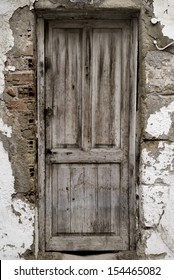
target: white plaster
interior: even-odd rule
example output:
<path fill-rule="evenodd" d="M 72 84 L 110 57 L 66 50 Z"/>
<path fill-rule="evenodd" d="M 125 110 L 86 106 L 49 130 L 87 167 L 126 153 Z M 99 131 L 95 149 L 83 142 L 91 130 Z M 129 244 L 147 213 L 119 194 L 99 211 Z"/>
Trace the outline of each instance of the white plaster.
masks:
<path fill-rule="evenodd" d="M 142 155 L 141 182 L 142 208 L 144 212 L 145 221 L 146 225 L 158 227 L 158 231 L 148 232 L 146 247 L 146 254 L 157 254 L 166 253 L 166 258 L 174 258 L 174 225 L 173 221 L 174 213 L 174 177 L 173 170 L 174 144 L 169 144 L 160 142 L 159 147 L 159 156 L 154 155 L 146 149 L 143 150 Z M 0 259 L 16 259 L 29 248 L 33 242 L 34 220 L 34 210 L 27 202 L 16 198 L 12 200 L 11 195 L 15 193 L 14 186 L 14 179 L 11 166 L 8 155 L 0 141 L 0 143 L 0 211 Z M 13 47 L 14 41 L 9 23 L 9 19 L 17 8 L 27 5 L 32 9 L 34 0 L 4 0 L 0 2 L 0 27 L 1 31 L 0 42 L 0 96 L 4 89 L 4 64 L 6 60 L 6 53 Z M 146 131 L 153 136 L 157 137 L 164 134 L 168 134 L 172 123 L 171 114 L 174 109 L 174 101 L 168 106 L 164 107 L 159 111 L 149 117 Z M 163 26 L 163 34 L 174 39 L 174 22 L 173 18 L 174 10 L 174 0 L 154 0 L 154 12 L 157 19 L 159 19 Z M 0 120 L 0 128 L 3 134 L 10 138 L 12 129 Z M 111 1 L 115 4 L 114 0 Z"/>
<path fill-rule="evenodd" d="M 146 247 L 147 246 L 145 251 L 146 255 L 156 255 L 165 254 L 165 259 L 173 259 L 173 253 L 168 246 L 167 247 L 164 241 L 161 237 L 161 234 L 158 232 L 153 231 L 147 239 L 146 243 Z"/>
<path fill-rule="evenodd" d="M 4 123 L 2 119 L 0 117 L 0 132 L 2 132 L 2 134 L 8 137 L 11 137 L 12 132 L 12 128 L 5 124 Z"/>
<path fill-rule="evenodd" d="M 17 8 L 29 5 L 32 10 L 33 6 L 33 5 L 35 1 L 36 0 L 20 0 L 16 1 L 12 0 L 2 0 L 4 1 L 0 1 L 0 27 L 1 31 L 0 42 L 0 95 L 1 95 L 4 89 L 4 73 L 3 75 L 4 68 L 4 64 L 6 60 L 6 53 L 13 47 L 14 43 L 14 37 L 13 39 L 11 28 L 10 30 L 9 20 Z"/>
<path fill-rule="evenodd" d="M 163 27 L 162 31 L 164 35 L 170 37 L 168 38 L 174 39 L 174 17 L 173 19 L 174 11 L 174 1 L 172 0 L 153 0 L 154 12 L 155 16 L 159 19 Z"/>
<path fill-rule="evenodd" d="M 2 144 L 0 141 L 0 194 L 1 192 L 0 199 L 0 253 L 0 259 L 19 259 L 21 255 L 28 249 L 30 249 L 30 247 L 33 242 L 33 233 L 34 213 L 34 209 L 25 201 L 18 199 L 12 199 L 10 195 L 14 193 L 14 178 L 12 174 L 12 170 L 7 153 L 4 149 Z"/>
<path fill-rule="evenodd" d="M 12 196 L 15 192 L 14 187 L 14 178 L 12 172 L 12 168 L 9 159 L 8 155 L 3 146 L 2 142 L 0 142 L 0 211 L 0 259 L 16 259 L 20 258 L 25 251 L 30 248 L 33 243 L 34 221 L 34 209 L 26 202 L 16 198 L 12 200 Z M 31 10 L 35 1 L 36 0 L 20 0 L 16 1 L 12 0 L 4 0 L 0 2 L 0 27 L 1 31 L 0 42 L 0 95 L 1 97 L 4 89 L 4 74 L 6 57 L 6 53 L 12 48 L 14 44 L 14 40 L 11 29 L 10 30 L 9 20 L 13 14 L 16 9 L 29 5 Z M 2 133 L 8 137 L 11 137 L 12 130 L 10 126 L 9 128 L 0 118 L 0 129 Z M 11 67 L 7 70 L 14 71 L 14 67 Z"/>
<path fill-rule="evenodd" d="M 17 69 L 16 68 L 15 66 L 10 66 L 10 65 L 6 67 L 5 66 L 5 71 L 9 71 L 13 72 Z"/>
<path fill-rule="evenodd" d="M 144 225 L 147 227 L 156 227 L 161 221 L 162 217 L 165 212 L 167 203 L 168 203 L 169 197 L 169 188 L 165 186 L 156 185 L 150 186 L 142 185 L 141 196 L 142 203 L 142 207 L 144 218 Z"/>
<path fill-rule="evenodd" d="M 153 229 L 144 231 L 144 238 L 147 239 L 145 253 L 148 255 L 165 254 L 165 259 L 174 259 L 174 225 L 173 221 L 174 213 L 174 143 L 169 144 L 163 142 L 159 142 L 158 148 L 150 146 L 143 149 L 141 156 L 141 174 L 140 178 L 141 184 L 140 190 L 141 200 L 141 218 L 144 225 Z M 147 126 L 145 131 L 154 137 L 166 136 L 169 134 L 172 123 L 172 114 L 174 111 L 174 102 L 171 102 L 168 106 L 164 106 L 158 111 L 151 115 L 147 121 Z M 155 93 L 155 89 L 160 90 L 160 85 L 163 91 L 167 92 L 168 88 L 172 94 L 172 83 L 173 79 L 172 72 L 173 67 L 166 56 L 162 63 L 162 67 L 158 67 L 156 71 L 152 65 L 146 73 L 147 78 L 146 83 L 149 84 L 148 77 L 150 78 L 150 85 Z M 153 2 L 155 18 L 161 22 L 163 35 L 168 37 L 174 39 L 174 0 L 154 0 Z M 161 79 L 163 81 L 161 86 Z"/>
<path fill-rule="evenodd" d="M 141 174 L 140 178 L 141 184 L 140 192 L 141 202 L 141 219 L 144 226 L 150 227 L 155 230 L 145 231 L 145 236 L 148 235 L 146 246 L 146 254 L 152 255 L 166 253 L 166 259 L 174 258 L 174 225 L 173 221 L 174 213 L 174 171 L 174 143 L 169 144 L 161 141 L 157 147 L 152 147 L 150 146 L 149 150 L 145 147 L 142 152 L 141 163 Z M 155 228 L 157 231 L 156 233 Z"/>
<path fill-rule="evenodd" d="M 168 135 L 169 132 L 172 124 L 171 113 L 173 113 L 174 111 L 174 101 L 167 106 L 162 107 L 160 110 L 161 111 L 156 112 L 153 114 L 151 114 L 147 122 L 147 126 L 145 131 L 149 133 L 151 135 L 155 137 L 158 137 L 164 135 Z"/>
<path fill-rule="evenodd" d="M 36 260 L 38 258 L 39 248 L 39 225 L 38 214 L 38 210 L 36 206 L 35 209 L 35 219 L 34 223 L 35 221 L 35 226 L 34 230 L 35 232 L 34 236 L 35 238 L 34 237 L 35 241 L 35 256 Z"/>
<path fill-rule="evenodd" d="M 161 232 L 160 230 L 161 236 L 164 241 L 173 253 L 173 260 L 174 258 L 174 221 L 173 223 L 174 217 L 174 188 L 173 183 L 171 187 L 170 185 L 168 201 L 167 202 L 165 211 L 163 216 L 162 217 L 160 225 L 161 225 Z"/>
<path fill-rule="evenodd" d="M 168 144 L 169 143 L 160 142 L 158 146 L 158 149 L 159 155 L 157 156 L 150 151 L 149 152 L 146 148 L 142 150 L 141 159 L 141 170 L 140 168 L 141 176 L 141 183 L 144 185 L 152 185 L 156 184 L 160 180 L 162 184 L 166 185 L 167 186 L 173 186 L 174 178 L 173 168 L 174 160 L 174 143 Z"/>

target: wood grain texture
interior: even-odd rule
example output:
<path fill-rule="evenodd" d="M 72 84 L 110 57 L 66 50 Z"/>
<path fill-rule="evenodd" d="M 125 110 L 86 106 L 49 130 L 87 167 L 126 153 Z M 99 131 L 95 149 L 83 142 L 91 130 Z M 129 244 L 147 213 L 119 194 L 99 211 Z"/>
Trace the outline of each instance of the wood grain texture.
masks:
<path fill-rule="evenodd" d="M 52 171 L 51 185 L 52 193 L 52 219 L 53 235 L 72 233 L 102 234 L 109 233 L 115 234 L 119 227 L 119 214 L 120 208 L 119 204 L 120 186 L 120 169 L 118 164 L 52 164 Z"/>
<path fill-rule="evenodd" d="M 79 146 L 80 138 L 81 137 L 79 123 L 81 118 L 80 114 L 81 82 L 81 58 L 82 46 L 81 29 L 62 29 L 54 28 L 53 31 L 53 51 L 52 55 L 53 71 L 53 116 L 52 131 L 53 141 L 52 143 L 53 147 L 57 147 L 61 146 L 70 145 Z"/>
<path fill-rule="evenodd" d="M 83 151 L 78 149 L 71 150 L 73 149 L 52 149 L 54 150 L 50 150 L 50 154 L 47 155 L 47 163 L 79 163 L 77 162 L 86 163 L 104 163 L 111 162 L 115 163 L 120 162 L 124 159 L 124 155 L 122 150 L 120 149 L 116 150 L 110 149 L 92 149 L 87 151 Z"/>
<path fill-rule="evenodd" d="M 92 118 L 92 134 L 93 140 L 92 147 L 101 146 L 112 146 L 116 145 L 118 148 L 120 145 L 120 111 L 121 103 L 120 105 L 121 91 L 121 50 L 122 46 L 121 35 L 121 30 L 117 29 L 93 29 L 92 52 Z"/>
<path fill-rule="evenodd" d="M 46 251 L 45 250 L 45 214 L 44 216 L 45 210 L 45 126 L 44 115 L 45 93 L 45 72 L 44 63 L 45 59 L 44 36 L 44 20 L 42 19 L 38 19 L 37 22 L 37 53 L 38 57 L 37 66 L 37 92 L 39 93 L 39 97 L 37 100 L 37 104 L 38 112 L 37 110 L 38 124 L 38 159 L 39 157 L 38 166 L 38 184 L 39 204 L 39 250 L 42 252 Z"/>
<path fill-rule="evenodd" d="M 131 46 L 131 55 L 134 56 L 134 46 L 137 34 L 134 29 L 132 36 L 131 20 L 102 21 L 98 20 L 80 20 L 73 23 L 69 21 L 50 21 L 47 28 L 46 47 L 46 56 L 48 60 L 48 68 L 46 74 L 46 82 L 45 105 L 47 114 L 45 123 L 46 127 L 46 213 L 45 217 L 46 227 L 46 251 L 73 250 L 128 250 L 130 238 L 129 225 L 129 182 L 134 183 L 131 179 L 129 159 L 133 165 L 133 156 L 129 156 L 129 147 L 133 154 L 133 145 L 130 145 L 130 139 L 129 132 L 134 133 L 135 126 L 131 125 L 130 115 L 134 122 L 133 113 L 135 109 L 132 99 L 135 93 L 136 79 L 131 77 L 135 74 L 135 59 L 130 59 L 129 51 Z M 129 94 L 133 88 L 132 96 Z"/>
<path fill-rule="evenodd" d="M 70 236 L 63 235 L 58 238 L 54 236 L 49 239 L 49 244 L 47 244 L 46 250 L 49 251 L 109 251 L 122 250 L 126 250 L 127 246 L 127 244 L 122 237 L 118 236 L 107 236 L 106 233 L 103 237 L 103 235 L 92 235 L 94 236 L 88 235 L 85 236 L 81 235 L 76 236 L 74 235 L 68 235 Z"/>
<path fill-rule="evenodd" d="M 137 75 L 138 63 L 138 39 L 137 41 L 138 35 L 138 23 L 137 19 L 133 19 L 131 25 L 132 30 L 131 35 L 131 39 L 132 45 L 131 43 L 130 62 L 130 125 L 129 158 L 129 168 L 130 172 L 129 173 L 129 204 L 130 226 L 130 248 L 131 250 L 135 250 L 136 246 L 136 223 L 135 219 L 136 215 L 136 205 L 135 201 L 136 191 L 135 187 L 136 183 L 136 156 L 138 153 L 138 148 L 136 147 L 136 143 L 138 143 L 138 136 L 136 139 L 136 121 L 137 100 L 138 96 L 137 95 L 137 79 L 138 73 Z"/>

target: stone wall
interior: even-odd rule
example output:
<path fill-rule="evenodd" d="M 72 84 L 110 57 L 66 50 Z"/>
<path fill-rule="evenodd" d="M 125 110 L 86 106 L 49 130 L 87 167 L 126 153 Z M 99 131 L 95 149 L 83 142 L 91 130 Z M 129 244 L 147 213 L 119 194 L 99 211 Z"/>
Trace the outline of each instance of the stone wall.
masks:
<path fill-rule="evenodd" d="M 174 259 L 174 226 L 172 221 L 174 213 L 174 120 L 173 116 L 174 110 L 174 45 L 161 52 L 151 47 L 147 52 L 143 63 L 145 74 L 145 90 L 144 99 L 141 105 L 143 113 L 143 128 L 141 140 L 140 165 L 140 182 L 139 186 L 140 200 L 139 208 L 140 216 L 140 224 L 141 240 L 139 244 L 141 248 L 144 242 L 144 252 L 146 257 L 154 259 L 159 258 Z M 154 0 L 153 3 L 153 18 L 157 19 L 158 23 L 147 30 L 147 36 L 153 34 L 151 41 L 156 40 L 159 46 L 163 47 L 174 39 L 174 21 L 173 17 L 174 5 L 173 1 L 162 1 Z M 162 32 L 161 36 L 155 32 L 158 27 Z"/>
<path fill-rule="evenodd" d="M 160 47 L 169 44 L 174 37 L 174 21 L 173 17 L 174 5 L 172 0 L 127 0 L 123 1 L 109 0 L 78 1 L 72 0 L 20 0 L 16 1 L 4 0 L 0 2 L 0 26 L 1 30 L 0 39 L 0 193 L 0 259 L 16 259 L 20 258 L 29 259 L 37 258 L 38 249 L 37 196 L 37 128 L 36 105 L 37 96 L 36 89 L 36 37 L 35 8 L 49 9 L 74 8 L 79 7 L 84 9 L 105 8 L 125 9 L 129 11 L 140 10 L 139 27 L 139 62 L 137 116 L 137 163 L 136 190 L 137 206 L 136 251 L 98 256 L 97 258 L 120 259 L 146 258 L 157 259 L 174 259 L 174 225 L 172 221 L 174 214 L 174 121 L 173 113 L 174 109 L 174 45 L 164 51 L 158 51 L 152 41 L 156 40 Z M 53 253 L 52 258 L 68 259 L 73 257 L 61 254 L 54 256 Z"/>
<path fill-rule="evenodd" d="M 35 125 L 36 119 L 35 60 L 35 14 L 29 10 L 32 6 L 32 1 L 6 1 L 4 0 L 0 2 L 0 25 L 1 29 L 0 42 L 0 55 L 1 59 L 0 64 L 0 193 L 1 191 L 0 201 L 0 259 L 11 259 L 24 258 L 24 253 L 30 258 L 34 258 L 34 249 L 33 245 L 34 239 L 34 222 L 36 199 L 36 194 L 35 189 L 36 185 L 35 176 L 36 154 L 36 130 Z"/>

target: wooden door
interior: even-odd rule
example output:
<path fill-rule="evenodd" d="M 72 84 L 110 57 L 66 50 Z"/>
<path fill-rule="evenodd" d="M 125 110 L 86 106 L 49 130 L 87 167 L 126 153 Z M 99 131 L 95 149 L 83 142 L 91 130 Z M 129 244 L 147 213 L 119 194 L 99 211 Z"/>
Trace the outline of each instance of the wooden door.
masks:
<path fill-rule="evenodd" d="M 115 250 L 129 250 L 129 137 L 130 73 L 131 24 L 129 20 L 118 20 L 108 21 L 92 20 L 86 21 L 82 20 L 72 24 L 72 21 L 50 21 L 46 33 L 46 99 L 45 106 L 46 118 L 45 122 L 46 134 L 46 211 L 45 219 L 46 231 L 46 251 Z"/>

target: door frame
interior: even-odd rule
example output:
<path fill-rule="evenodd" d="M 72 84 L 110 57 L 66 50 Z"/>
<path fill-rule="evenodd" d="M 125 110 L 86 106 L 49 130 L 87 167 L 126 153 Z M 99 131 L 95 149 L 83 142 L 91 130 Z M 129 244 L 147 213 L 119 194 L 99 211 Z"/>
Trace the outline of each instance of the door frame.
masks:
<path fill-rule="evenodd" d="M 89 11 L 89 14 L 84 11 L 77 11 L 73 12 L 71 11 L 51 13 L 46 12 L 38 13 L 37 22 L 37 122 L 38 144 L 38 200 L 39 198 L 38 207 L 38 249 L 40 253 L 45 253 L 45 235 L 45 185 L 46 181 L 45 174 L 45 79 L 46 69 L 48 66 L 45 57 L 45 28 L 47 24 L 47 20 L 61 18 L 69 20 L 72 16 L 74 20 L 86 17 L 89 21 L 91 19 L 107 19 L 111 20 L 118 19 L 131 19 L 131 43 L 132 41 L 130 52 L 130 103 L 129 141 L 129 215 L 129 250 L 135 250 L 135 241 L 136 221 L 135 223 L 136 215 L 136 211 L 135 188 L 136 180 L 135 176 L 136 172 L 136 161 L 135 157 L 136 151 L 135 145 L 136 135 L 136 113 L 137 91 L 137 74 L 138 52 L 138 24 L 137 13 L 123 14 L 118 13 L 117 10 L 107 11 Z"/>

